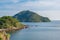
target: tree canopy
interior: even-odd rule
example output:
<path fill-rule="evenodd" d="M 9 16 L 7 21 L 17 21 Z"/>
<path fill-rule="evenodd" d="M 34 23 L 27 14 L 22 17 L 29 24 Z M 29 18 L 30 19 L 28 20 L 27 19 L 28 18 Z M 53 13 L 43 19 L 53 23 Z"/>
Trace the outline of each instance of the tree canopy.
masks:
<path fill-rule="evenodd" d="M 16 19 L 10 16 L 4 16 L 0 18 L 0 28 L 7 28 L 18 27 L 22 27 L 24 25 L 22 24 Z"/>

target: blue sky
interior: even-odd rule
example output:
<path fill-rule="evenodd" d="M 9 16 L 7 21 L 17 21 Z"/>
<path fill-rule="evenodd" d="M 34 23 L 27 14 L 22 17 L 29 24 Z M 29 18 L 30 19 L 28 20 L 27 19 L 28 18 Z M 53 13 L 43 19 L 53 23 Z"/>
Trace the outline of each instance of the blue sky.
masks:
<path fill-rule="evenodd" d="M 30 10 L 36 12 L 36 13 L 45 17 L 48 17 L 52 20 L 60 20 L 60 0 L 0 0 L 0 18 L 2 16 L 11 15 L 12 16 L 19 12 L 23 10 Z"/>

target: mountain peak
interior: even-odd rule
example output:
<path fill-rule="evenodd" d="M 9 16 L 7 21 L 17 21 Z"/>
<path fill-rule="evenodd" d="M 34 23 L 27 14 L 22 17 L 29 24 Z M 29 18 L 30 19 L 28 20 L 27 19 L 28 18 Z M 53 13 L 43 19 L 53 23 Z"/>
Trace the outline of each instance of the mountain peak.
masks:
<path fill-rule="evenodd" d="M 51 21 L 46 17 L 41 16 L 34 12 L 27 10 L 23 11 L 22 11 L 13 16 L 13 17 L 18 19 L 19 21 L 24 22 L 46 22 Z"/>
<path fill-rule="evenodd" d="M 16 14 L 21 14 L 22 13 L 23 14 L 28 13 L 26 14 L 31 13 L 35 13 L 29 10 L 25 10 L 23 11 L 22 11 Z"/>

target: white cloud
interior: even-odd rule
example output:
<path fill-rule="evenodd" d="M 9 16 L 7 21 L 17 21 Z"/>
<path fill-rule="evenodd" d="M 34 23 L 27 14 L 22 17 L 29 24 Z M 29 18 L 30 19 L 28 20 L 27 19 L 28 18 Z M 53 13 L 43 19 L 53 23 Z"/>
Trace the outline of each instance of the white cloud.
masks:
<path fill-rule="evenodd" d="M 8 2 L 12 2 L 14 3 L 9 5 L 5 5 L 1 7 L 0 8 L 3 9 L 4 8 L 8 10 L 2 10 L 1 9 L 0 13 L 6 13 L 10 15 L 11 15 L 15 14 L 19 11 L 24 10 L 31 10 L 36 12 L 41 15 L 46 17 L 46 16 L 50 18 L 52 20 L 60 20 L 60 0 L 43 0 L 39 1 L 41 0 L 35 1 L 30 1 L 21 3 L 17 3 L 21 0 L 11 0 L 7 1 L 9 0 L 4 1 L 6 0 L 1 0 L 0 2 L 3 2 L 1 3 L 6 2 L 4 3 Z M 10 11 L 10 9 L 11 9 L 11 10 Z M 11 14 L 11 13 L 12 13 L 13 14 Z"/>
<path fill-rule="evenodd" d="M 55 4 L 55 2 L 45 1 L 37 1 L 33 2 L 28 2 L 24 3 L 23 7 L 24 6 L 31 6 L 35 7 L 46 6 L 51 6 Z"/>
<path fill-rule="evenodd" d="M 32 1 L 24 3 L 20 6 L 25 7 L 32 9 L 36 9 L 40 10 L 38 9 L 42 10 L 40 9 L 47 10 L 54 10 L 59 9 L 60 11 L 60 3 L 59 3 L 55 1 L 50 2 L 52 1 L 36 1 L 32 2 L 34 1 L 30 2 Z"/>
<path fill-rule="evenodd" d="M 23 5 L 23 6 L 28 8 L 29 7 L 30 9 L 34 9 L 32 10 L 43 16 L 48 17 L 52 20 L 60 20 L 60 3 L 57 1 L 37 1 L 33 2 L 28 2 Z"/>
<path fill-rule="evenodd" d="M 16 3 L 20 2 L 18 1 L 20 0 L 11 0 L 11 2 Z"/>
<path fill-rule="evenodd" d="M 50 10 L 46 11 L 37 11 L 37 13 L 43 16 L 48 17 L 52 20 L 60 20 L 60 10 Z"/>

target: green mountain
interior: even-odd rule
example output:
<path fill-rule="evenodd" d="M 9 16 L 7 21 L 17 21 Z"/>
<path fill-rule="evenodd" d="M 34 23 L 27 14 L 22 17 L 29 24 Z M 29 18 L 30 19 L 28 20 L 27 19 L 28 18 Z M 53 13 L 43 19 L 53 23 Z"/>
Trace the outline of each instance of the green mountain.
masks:
<path fill-rule="evenodd" d="M 50 22 L 50 19 L 46 17 L 41 16 L 34 12 L 27 10 L 26 11 L 22 11 L 13 16 L 13 17 L 18 19 L 19 21 L 24 22 Z"/>
<path fill-rule="evenodd" d="M 2 16 L 4 17 L 0 17 L 0 40 L 9 40 L 10 38 L 10 32 L 15 31 L 19 29 L 22 30 L 20 29 L 24 28 L 24 25 L 22 24 L 16 19 L 10 16 Z"/>
<path fill-rule="evenodd" d="M 4 28 L 2 29 L 10 28 L 14 28 L 12 27 L 17 28 L 19 27 L 20 29 L 23 25 L 16 19 L 10 16 L 4 16 L 0 18 L 0 29 Z"/>

